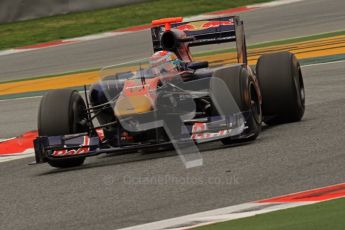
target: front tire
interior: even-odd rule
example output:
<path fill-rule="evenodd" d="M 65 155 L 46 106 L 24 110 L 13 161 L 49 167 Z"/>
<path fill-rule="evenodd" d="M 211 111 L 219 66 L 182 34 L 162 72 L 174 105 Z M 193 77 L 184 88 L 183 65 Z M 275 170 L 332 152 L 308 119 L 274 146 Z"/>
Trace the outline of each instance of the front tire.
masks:
<path fill-rule="evenodd" d="M 38 132 L 39 136 L 55 136 L 86 132 L 88 131 L 88 126 L 81 121 L 87 118 L 86 111 L 85 113 L 86 107 L 83 99 L 77 91 L 69 89 L 60 89 L 47 92 L 41 100 L 38 117 Z M 78 166 L 83 164 L 85 157 L 77 157 L 69 159 L 60 159 L 48 160 L 47 163 L 53 167 L 60 168 L 65 168 Z"/>

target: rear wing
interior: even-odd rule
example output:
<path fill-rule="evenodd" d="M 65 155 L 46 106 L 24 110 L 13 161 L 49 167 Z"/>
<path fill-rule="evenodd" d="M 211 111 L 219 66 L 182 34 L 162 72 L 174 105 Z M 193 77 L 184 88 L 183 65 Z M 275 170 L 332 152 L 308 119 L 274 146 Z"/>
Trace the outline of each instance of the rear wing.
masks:
<path fill-rule="evenodd" d="M 175 29 L 183 31 L 190 39 L 192 41 L 188 41 L 188 45 L 189 47 L 223 43 L 230 42 L 236 42 L 237 52 L 237 58 L 239 63 L 243 63 L 247 64 L 247 55 L 245 38 L 243 25 L 243 21 L 237 16 L 225 16 L 227 17 L 212 18 L 210 19 L 176 23 L 171 24 L 171 29 Z M 162 50 L 161 41 L 161 37 L 165 30 L 164 26 L 160 25 L 151 28 L 151 32 L 154 52 Z"/>

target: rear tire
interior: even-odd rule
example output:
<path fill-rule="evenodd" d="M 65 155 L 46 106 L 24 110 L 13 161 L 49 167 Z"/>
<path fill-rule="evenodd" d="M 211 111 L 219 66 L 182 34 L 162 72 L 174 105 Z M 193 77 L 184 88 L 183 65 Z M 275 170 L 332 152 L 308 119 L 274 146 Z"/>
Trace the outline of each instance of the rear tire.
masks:
<path fill-rule="evenodd" d="M 77 91 L 69 89 L 52 90 L 45 94 L 41 100 L 38 117 L 38 130 L 39 136 L 55 136 L 85 132 L 89 131 L 87 125 L 80 122 L 87 117 L 85 111 L 86 107 L 83 99 Z M 78 166 L 83 164 L 85 157 L 77 157 L 70 159 L 60 159 L 48 160 L 47 163 L 56 168 L 65 168 Z"/>
<path fill-rule="evenodd" d="M 240 111 L 236 112 L 250 111 L 251 115 L 247 118 L 246 123 L 248 127 L 247 131 L 245 131 L 248 136 L 247 138 L 240 139 L 232 137 L 225 138 L 221 140 L 223 144 L 230 144 L 242 142 L 255 140 L 259 134 L 261 130 L 262 114 L 261 107 L 261 103 L 260 90 L 253 76 L 251 76 L 247 70 L 241 66 L 233 66 L 235 67 L 226 68 L 219 71 L 215 72 L 213 78 L 218 78 L 222 80 L 230 91 L 234 100 L 236 103 Z M 219 97 L 220 98 L 216 100 L 221 100 L 226 103 L 228 99 Z M 216 94 L 213 96 L 217 96 L 217 92 Z"/>
<path fill-rule="evenodd" d="M 287 52 L 278 52 L 280 53 L 266 54 L 261 56 L 258 61 L 256 68 L 256 70 L 262 92 L 262 98 L 263 102 L 262 106 L 264 119 L 264 122 L 269 125 L 300 121 L 304 115 L 305 107 L 305 96 L 303 79 L 299 63 L 294 54 Z"/>

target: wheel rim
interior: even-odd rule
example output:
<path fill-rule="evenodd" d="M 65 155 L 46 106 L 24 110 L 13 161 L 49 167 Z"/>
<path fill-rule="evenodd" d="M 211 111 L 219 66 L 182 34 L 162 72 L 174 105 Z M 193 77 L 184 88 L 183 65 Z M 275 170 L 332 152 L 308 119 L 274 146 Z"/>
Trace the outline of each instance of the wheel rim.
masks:
<path fill-rule="evenodd" d="M 298 81 L 299 85 L 300 99 L 301 105 L 304 109 L 305 103 L 305 92 L 303 80 L 300 67 L 299 65 L 298 70 Z"/>
<path fill-rule="evenodd" d="M 73 108 L 72 106 L 73 112 L 73 117 L 72 130 L 73 128 L 72 133 L 76 133 L 85 132 L 88 130 L 87 125 L 84 123 L 82 122 L 87 118 L 85 112 L 86 108 L 82 101 L 78 100 L 73 103 Z"/>
<path fill-rule="evenodd" d="M 300 66 L 298 65 L 297 67 L 297 71 L 294 76 L 294 82 L 296 98 L 296 102 L 300 113 L 303 115 L 305 107 L 305 92 L 303 80 Z"/>
<path fill-rule="evenodd" d="M 250 97 L 250 109 L 255 120 L 258 124 L 261 123 L 262 117 L 262 113 L 261 106 L 258 93 L 257 92 L 255 85 L 252 83 L 251 82 L 249 87 Z"/>

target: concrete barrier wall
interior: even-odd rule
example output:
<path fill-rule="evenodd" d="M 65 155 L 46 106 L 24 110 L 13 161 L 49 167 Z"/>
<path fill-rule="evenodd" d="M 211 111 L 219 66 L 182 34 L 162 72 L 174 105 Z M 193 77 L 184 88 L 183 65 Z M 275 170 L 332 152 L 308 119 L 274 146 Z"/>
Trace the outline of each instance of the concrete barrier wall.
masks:
<path fill-rule="evenodd" d="M 64 14 L 73 12 L 77 12 L 91 10 L 113 7 L 131 4 L 146 1 L 144 0 L 0 0 L 0 23 L 12 22 L 25 20 L 32 19 L 49 16 Z"/>

